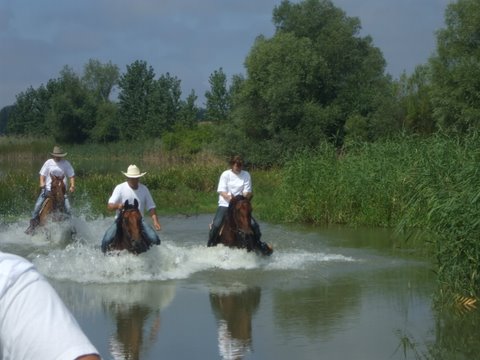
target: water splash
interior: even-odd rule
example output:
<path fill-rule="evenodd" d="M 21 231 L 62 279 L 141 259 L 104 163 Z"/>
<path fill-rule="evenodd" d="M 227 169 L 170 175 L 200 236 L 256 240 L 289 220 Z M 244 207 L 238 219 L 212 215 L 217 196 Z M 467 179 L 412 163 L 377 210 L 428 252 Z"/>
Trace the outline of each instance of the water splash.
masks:
<path fill-rule="evenodd" d="M 212 248 L 205 247 L 203 220 L 172 218 L 168 225 L 169 232 L 160 232 L 162 244 L 151 248 L 148 252 L 138 255 L 134 255 L 127 252 L 113 252 L 105 256 L 100 249 L 100 243 L 104 232 L 113 220 L 109 218 L 87 219 L 83 217 L 76 217 L 73 221 L 76 233 L 73 241 L 66 242 L 61 239 L 61 227 L 57 224 L 32 237 L 23 233 L 27 225 L 27 221 L 12 225 L 0 232 L 0 244 L 4 250 L 22 255 L 30 259 L 42 274 L 55 280 L 69 280 L 82 283 L 128 283 L 146 281 L 159 281 L 185 279 L 199 272 L 218 269 L 229 270 L 247 270 L 256 269 L 269 271 L 280 270 L 304 269 L 325 262 L 350 262 L 355 260 L 350 257 L 337 254 L 291 248 L 277 248 L 271 257 L 262 257 L 241 249 L 231 249 L 220 245 Z"/>

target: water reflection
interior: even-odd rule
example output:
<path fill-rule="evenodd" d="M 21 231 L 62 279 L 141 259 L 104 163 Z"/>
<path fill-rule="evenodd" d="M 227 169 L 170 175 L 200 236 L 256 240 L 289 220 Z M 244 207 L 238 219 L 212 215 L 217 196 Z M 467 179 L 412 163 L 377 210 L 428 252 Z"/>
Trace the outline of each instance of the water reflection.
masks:
<path fill-rule="evenodd" d="M 342 323 L 342 319 L 348 318 L 359 311 L 362 290 L 359 283 L 347 278 L 339 278 L 334 281 L 323 284 L 318 284 L 293 291 L 291 289 L 277 290 L 274 295 L 274 308 L 275 320 L 284 331 L 293 335 L 301 332 L 306 334 L 310 337 L 316 337 L 320 335 L 323 338 L 327 337 L 336 332 Z"/>
<path fill-rule="evenodd" d="M 233 359 L 237 360 L 242 359 L 245 355 L 251 351 L 252 343 L 252 316 L 256 311 L 260 303 L 261 291 L 259 287 L 244 287 L 243 289 L 227 290 L 210 292 L 210 303 L 214 314 L 217 320 L 218 330 L 218 344 L 220 356 L 224 359 Z"/>
<path fill-rule="evenodd" d="M 160 327 L 160 314 L 159 310 L 153 311 L 148 307 L 137 304 L 130 306 L 124 306 L 123 304 L 111 303 L 108 309 L 115 321 L 116 327 L 116 333 L 110 339 L 110 349 L 111 353 L 115 359 L 126 359 L 139 360 L 142 350 L 147 351 L 152 344 L 156 341 L 158 332 Z M 148 328 L 145 327 L 147 322 L 149 322 Z M 144 337 L 144 331 L 147 332 Z M 148 320 L 152 317 L 151 321 Z"/>
<path fill-rule="evenodd" d="M 146 353 L 156 341 L 160 326 L 160 309 L 170 303 L 173 298 L 172 288 L 165 292 L 166 287 L 159 287 L 146 283 L 139 284 L 133 284 L 109 286 L 109 294 L 114 296 L 103 300 L 102 305 L 114 320 L 116 329 L 110 338 L 109 342 L 111 354 L 115 360 L 137 360 L 142 358 L 142 353 Z"/>
<path fill-rule="evenodd" d="M 59 293 L 66 303 L 77 313 L 86 312 L 99 305 L 107 316 L 112 319 L 115 328 L 111 333 L 108 339 L 108 347 L 111 357 L 116 360 L 135 360 L 148 358 L 147 354 L 158 340 L 161 322 L 160 314 L 162 309 L 171 303 L 175 295 L 175 286 L 171 284 L 153 284 L 149 281 L 139 283 L 109 284 L 104 285 L 92 284 L 79 288 L 77 284 L 70 285 L 65 283 L 57 287 Z M 78 294 L 81 288 L 82 293 Z"/>

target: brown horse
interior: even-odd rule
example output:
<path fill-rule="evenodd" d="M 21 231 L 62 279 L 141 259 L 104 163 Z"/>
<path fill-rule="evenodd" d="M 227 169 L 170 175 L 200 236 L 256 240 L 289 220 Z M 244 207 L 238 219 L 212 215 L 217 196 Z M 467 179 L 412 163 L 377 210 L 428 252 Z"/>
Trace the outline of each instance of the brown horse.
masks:
<path fill-rule="evenodd" d="M 249 252 L 252 251 L 266 255 L 271 255 L 273 251 L 272 246 L 260 241 L 259 236 L 255 232 L 252 226 L 252 207 L 249 199 L 241 195 L 237 195 L 230 201 L 227 213 L 223 221 L 219 236 L 219 242 L 229 247 L 244 248 Z"/>
<path fill-rule="evenodd" d="M 129 204 L 128 200 L 125 201 L 124 206 L 117 219 L 117 230 L 113 242 L 109 245 L 107 250 L 126 250 L 132 253 L 137 254 L 143 253 L 150 248 L 150 244 L 145 237 L 142 230 L 142 216 L 138 208 L 139 204 L 135 198 L 133 205 Z"/>
<path fill-rule="evenodd" d="M 64 176 L 57 176 L 50 173 L 51 181 L 51 190 L 47 194 L 37 218 L 31 219 L 29 228 L 26 231 L 27 234 L 33 234 L 35 230 L 38 226 L 43 226 L 47 224 L 48 220 L 58 222 L 66 220 L 69 216 L 65 208 L 65 199 L 66 189 L 64 181 Z"/>

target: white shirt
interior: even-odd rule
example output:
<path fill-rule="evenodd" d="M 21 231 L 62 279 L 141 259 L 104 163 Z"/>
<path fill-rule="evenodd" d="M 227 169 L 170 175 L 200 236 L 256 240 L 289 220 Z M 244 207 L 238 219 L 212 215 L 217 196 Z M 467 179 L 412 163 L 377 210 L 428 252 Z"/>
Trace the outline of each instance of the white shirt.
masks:
<path fill-rule="evenodd" d="M 54 359 L 59 360 L 71 360 L 86 354 L 98 354 L 98 352 L 83 332 L 75 319 L 53 288 L 31 263 L 16 255 L 0 252 L 0 359 L 6 360 Z"/>
<path fill-rule="evenodd" d="M 240 195 L 247 192 L 252 192 L 252 186 L 251 177 L 249 173 L 242 169 L 238 175 L 230 169 L 226 170 L 221 174 L 217 190 L 217 192 L 227 192 L 233 196 Z M 218 204 L 219 206 L 228 207 L 228 203 L 220 194 Z"/>
<path fill-rule="evenodd" d="M 51 174 L 58 176 L 66 176 L 63 180 L 67 188 L 67 178 L 74 177 L 74 170 L 71 164 L 67 160 L 63 159 L 56 162 L 54 159 L 48 159 L 44 164 L 40 170 L 39 174 L 46 177 L 46 190 L 49 191 L 51 190 L 51 185 L 52 181 L 50 175 Z"/>
<path fill-rule="evenodd" d="M 147 187 L 139 182 L 137 190 L 131 188 L 126 181 L 116 186 L 111 196 L 108 201 L 108 203 L 124 203 L 127 199 L 133 206 L 135 198 L 139 203 L 139 209 L 142 217 L 146 209 L 148 211 L 156 207 L 152 197 Z M 117 217 L 119 212 L 117 211 Z"/>

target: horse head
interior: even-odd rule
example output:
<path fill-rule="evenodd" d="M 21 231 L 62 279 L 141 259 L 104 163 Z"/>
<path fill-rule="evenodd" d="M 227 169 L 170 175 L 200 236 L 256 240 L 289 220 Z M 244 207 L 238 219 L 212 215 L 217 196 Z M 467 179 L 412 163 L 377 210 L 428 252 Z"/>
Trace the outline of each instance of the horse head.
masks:
<path fill-rule="evenodd" d="M 58 175 L 50 174 L 51 180 L 51 187 L 50 191 L 49 196 L 53 201 L 53 209 L 59 211 L 64 211 L 64 201 L 66 190 L 64 179 L 65 175 Z"/>
<path fill-rule="evenodd" d="M 138 209 L 139 205 L 138 201 L 136 198 L 131 205 L 127 199 L 125 202 L 119 218 L 118 228 L 118 232 L 124 245 L 124 248 L 134 253 L 140 253 L 146 251 L 148 248 L 147 243 L 144 239 L 142 229 L 142 215 Z"/>

